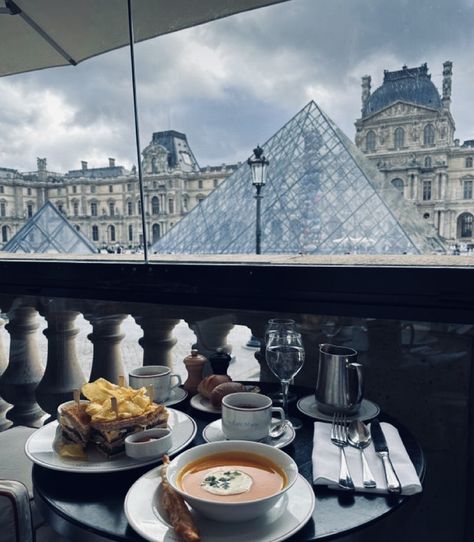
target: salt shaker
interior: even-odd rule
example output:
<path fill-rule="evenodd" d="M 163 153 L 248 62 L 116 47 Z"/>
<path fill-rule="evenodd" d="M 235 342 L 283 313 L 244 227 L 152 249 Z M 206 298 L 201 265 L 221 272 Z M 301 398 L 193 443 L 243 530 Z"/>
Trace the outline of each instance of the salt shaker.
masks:
<path fill-rule="evenodd" d="M 226 352 L 224 348 L 217 348 L 215 353 L 210 356 L 209 359 L 212 368 L 213 374 L 226 375 L 231 360 L 231 356 Z"/>
<path fill-rule="evenodd" d="M 192 349 L 190 355 L 184 358 L 183 362 L 188 372 L 188 376 L 182 387 L 191 395 L 195 395 L 197 392 L 197 388 L 203 377 L 204 364 L 208 361 L 206 357 L 200 354 L 197 349 Z"/>

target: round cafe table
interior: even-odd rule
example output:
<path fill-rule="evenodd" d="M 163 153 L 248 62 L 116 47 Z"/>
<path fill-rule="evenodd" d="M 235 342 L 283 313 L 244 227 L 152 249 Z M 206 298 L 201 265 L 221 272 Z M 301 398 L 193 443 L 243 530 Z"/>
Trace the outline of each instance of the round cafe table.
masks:
<path fill-rule="evenodd" d="M 124 499 L 129 488 L 136 480 L 155 465 L 120 472 L 99 474 L 85 474 L 56 471 L 35 465 L 33 469 L 33 478 L 35 502 L 46 520 L 55 530 L 73 542 L 126 541 L 143 542 L 143 538 L 136 533 L 128 523 L 124 513 Z M 287 540 L 294 542 L 335 539 L 361 529 L 368 529 L 394 511 L 408 506 L 410 502 L 416 501 L 418 496 L 409 497 L 355 494 L 336 491 L 319 486 L 315 488 L 316 503 L 312 518 L 302 529 Z M 311 483 L 312 477 L 311 458 L 314 420 L 298 411 L 293 403 L 293 413 L 303 421 L 303 427 L 297 431 L 295 441 L 284 449 L 297 463 L 301 474 Z M 416 439 L 397 422 L 381 413 L 378 419 L 389 421 L 397 427 L 420 479 L 424 478 L 425 466 L 424 454 Z M 171 408 L 183 411 L 193 417 L 199 427 L 192 445 L 203 444 L 202 431 L 204 427 L 219 416 L 195 410 L 189 403 L 189 398 Z M 312 389 L 303 387 L 291 387 L 299 398 L 312 394 Z M 264 393 L 278 390 L 277 384 L 258 383 Z"/>

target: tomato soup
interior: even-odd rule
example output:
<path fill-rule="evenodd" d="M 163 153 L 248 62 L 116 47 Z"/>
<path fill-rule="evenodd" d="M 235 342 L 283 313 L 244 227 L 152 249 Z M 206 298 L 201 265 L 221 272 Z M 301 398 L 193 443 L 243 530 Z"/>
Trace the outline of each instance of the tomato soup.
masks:
<path fill-rule="evenodd" d="M 288 482 L 285 472 L 279 467 L 264 457 L 256 454 L 235 452 L 225 452 L 204 457 L 189 463 L 178 473 L 177 484 L 183 491 L 192 496 L 207 500 L 232 503 L 239 502 L 246 502 L 256 500 L 274 495 L 284 488 Z"/>

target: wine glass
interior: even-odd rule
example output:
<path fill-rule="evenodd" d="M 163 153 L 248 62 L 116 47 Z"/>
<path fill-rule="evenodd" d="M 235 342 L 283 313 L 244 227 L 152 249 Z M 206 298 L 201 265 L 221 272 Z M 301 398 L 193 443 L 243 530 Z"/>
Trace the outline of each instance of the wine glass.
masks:
<path fill-rule="evenodd" d="M 288 318 L 272 318 L 268 320 L 267 325 L 265 331 L 265 345 L 267 344 L 271 333 L 282 331 L 297 331 L 296 326 L 295 320 Z M 267 394 L 272 400 L 276 404 L 283 404 L 283 396 L 281 391 L 279 392 L 271 392 Z M 288 402 L 296 400 L 297 396 L 293 393 L 289 393 L 288 398 Z"/>
<path fill-rule="evenodd" d="M 302 423 L 299 419 L 288 417 L 288 391 L 290 382 L 303 366 L 305 357 L 304 347 L 302 342 L 301 335 L 295 331 L 281 330 L 269 334 L 266 346 L 266 360 L 269 368 L 280 380 L 282 388 L 282 398 L 283 408 L 286 417 L 292 424 L 295 429 L 302 427 Z"/>

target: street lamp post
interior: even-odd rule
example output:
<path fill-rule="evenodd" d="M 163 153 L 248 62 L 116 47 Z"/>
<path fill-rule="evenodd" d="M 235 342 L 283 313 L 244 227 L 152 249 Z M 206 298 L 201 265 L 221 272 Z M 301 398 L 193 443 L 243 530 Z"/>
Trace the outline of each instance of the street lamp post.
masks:
<path fill-rule="evenodd" d="M 269 162 L 263 154 L 263 149 L 258 145 L 253 152 L 254 158 L 249 158 L 247 162 L 250 167 L 252 176 L 252 184 L 256 189 L 256 193 L 255 197 L 256 201 L 256 254 L 261 254 L 261 200 L 263 197 L 261 191 L 266 181 L 266 170 Z"/>

